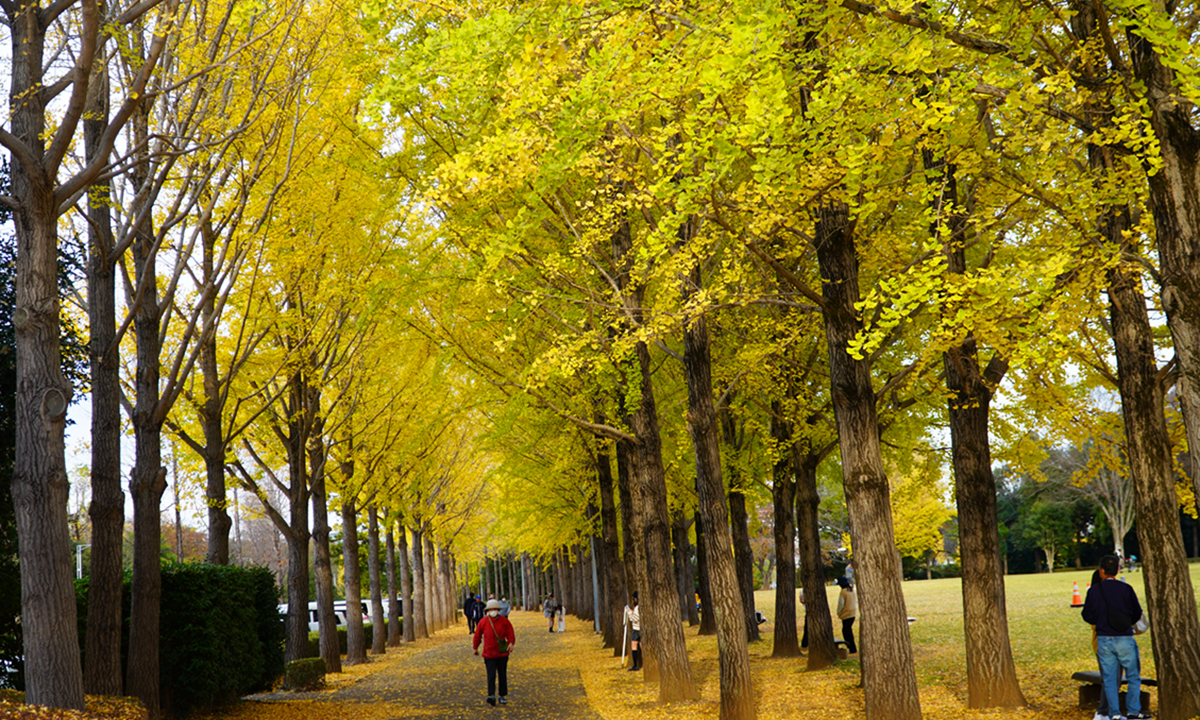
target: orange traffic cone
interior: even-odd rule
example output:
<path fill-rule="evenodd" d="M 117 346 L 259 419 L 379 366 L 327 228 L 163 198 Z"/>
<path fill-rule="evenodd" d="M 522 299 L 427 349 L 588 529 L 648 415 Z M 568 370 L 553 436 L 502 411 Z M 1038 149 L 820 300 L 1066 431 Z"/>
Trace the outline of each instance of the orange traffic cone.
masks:
<path fill-rule="evenodd" d="M 1082 607 L 1084 603 L 1079 590 L 1077 582 L 1073 582 L 1073 591 L 1071 607 Z"/>

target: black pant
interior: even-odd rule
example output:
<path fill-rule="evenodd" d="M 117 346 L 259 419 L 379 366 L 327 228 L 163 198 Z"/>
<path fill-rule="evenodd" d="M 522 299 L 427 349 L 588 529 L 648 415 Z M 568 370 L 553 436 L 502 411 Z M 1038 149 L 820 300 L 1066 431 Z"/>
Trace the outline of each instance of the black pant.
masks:
<path fill-rule="evenodd" d="M 499 697 L 507 697 L 507 670 L 508 656 L 504 656 L 499 658 L 484 658 L 487 675 L 487 682 L 488 696 L 493 697 L 497 696 L 496 689 L 497 674 L 499 677 Z"/>
<path fill-rule="evenodd" d="M 468 620 L 469 630 L 471 634 L 474 634 L 478 621 L 472 617 L 468 617 L 467 620 Z"/>
<path fill-rule="evenodd" d="M 848 652 L 852 654 L 857 653 L 857 649 L 853 633 L 853 625 L 855 621 L 855 618 L 851 618 L 842 620 L 843 626 L 843 638 L 846 644 Z"/>

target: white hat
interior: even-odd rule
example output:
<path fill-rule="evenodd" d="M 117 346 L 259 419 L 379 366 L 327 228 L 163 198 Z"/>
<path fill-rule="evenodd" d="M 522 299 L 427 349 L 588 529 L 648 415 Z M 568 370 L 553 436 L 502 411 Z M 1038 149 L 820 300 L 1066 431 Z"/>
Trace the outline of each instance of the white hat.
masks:
<path fill-rule="evenodd" d="M 502 609 L 500 602 L 494 599 L 489 599 L 485 607 L 485 611 L 489 611 L 494 609 L 498 610 Z"/>

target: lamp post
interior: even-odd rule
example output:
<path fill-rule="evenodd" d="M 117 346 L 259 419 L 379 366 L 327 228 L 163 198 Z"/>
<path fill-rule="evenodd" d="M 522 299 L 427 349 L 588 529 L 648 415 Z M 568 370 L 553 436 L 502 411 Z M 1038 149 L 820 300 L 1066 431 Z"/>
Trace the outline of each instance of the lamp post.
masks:
<path fill-rule="evenodd" d="M 90 548 L 91 544 L 80 544 L 76 546 L 76 563 L 77 579 L 82 579 L 82 552 L 84 548 Z"/>

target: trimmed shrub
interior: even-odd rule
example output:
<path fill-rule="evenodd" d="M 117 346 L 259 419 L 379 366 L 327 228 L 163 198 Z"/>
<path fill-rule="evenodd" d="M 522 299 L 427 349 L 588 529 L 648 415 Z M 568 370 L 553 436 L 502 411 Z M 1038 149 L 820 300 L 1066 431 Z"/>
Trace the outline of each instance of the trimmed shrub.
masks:
<path fill-rule="evenodd" d="M 323 660 L 319 658 L 304 658 L 286 664 L 286 670 L 285 675 L 288 688 L 294 690 L 314 690 L 324 685 L 325 671 L 325 665 Z"/>
<path fill-rule="evenodd" d="M 274 576 L 266 568 L 193 564 L 167 564 L 162 567 L 162 595 L 160 605 L 160 674 L 162 706 L 178 717 L 198 708 L 211 707 L 269 687 L 283 674 L 283 625 L 279 620 Z M 87 582 L 77 583 L 80 643 L 84 653 L 87 604 Z M 130 577 L 125 576 L 123 620 L 127 629 L 129 621 Z M 123 647 L 122 665 L 127 661 Z"/>

